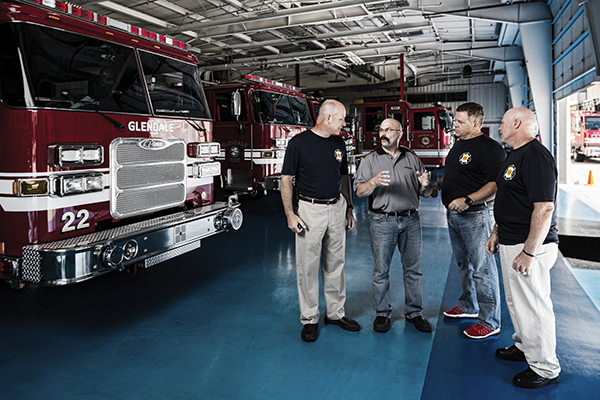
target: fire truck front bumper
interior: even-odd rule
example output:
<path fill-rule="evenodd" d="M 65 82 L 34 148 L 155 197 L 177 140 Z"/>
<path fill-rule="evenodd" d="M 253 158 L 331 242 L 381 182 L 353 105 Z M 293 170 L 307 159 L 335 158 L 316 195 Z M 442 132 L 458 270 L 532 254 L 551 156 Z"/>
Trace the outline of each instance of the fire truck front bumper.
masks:
<path fill-rule="evenodd" d="M 236 198 L 232 202 L 231 197 L 228 203 L 220 202 L 202 207 L 86 235 L 49 243 L 26 246 L 23 250 L 23 255 L 19 275 L 22 280 L 51 286 L 66 285 L 83 281 L 114 270 L 122 270 L 126 267 L 134 264 L 138 267 L 147 268 L 177 256 L 199 248 L 202 239 L 230 229 L 239 230 L 243 221 L 243 215 Z"/>
<path fill-rule="evenodd" d="M 595 158 L 600 157 L 600 146 L 590 146 L 585 148 L 585 156 L 591 158 Z"/>

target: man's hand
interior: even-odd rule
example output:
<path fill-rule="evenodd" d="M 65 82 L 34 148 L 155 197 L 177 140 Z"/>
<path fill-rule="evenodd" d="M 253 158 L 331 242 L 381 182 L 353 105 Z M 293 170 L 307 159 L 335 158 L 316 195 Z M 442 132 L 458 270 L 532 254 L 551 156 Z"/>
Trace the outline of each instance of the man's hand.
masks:
<path fill-rule="evenodd" d="M 295 233 L 299 233 L 306 229 L 306 225 L 299 216 L 294 213 L 293 213 L 288 216 L 288 227 Z"/>
<path fill-rule="evenodd" d="M 448 205 L 448 209 L 452 211 L 456 211 L 456 212 L 460 213 L 468 209 L 469 207 L 466 203 L 464 198 L 461 197 L 454 200 Z"/>
<path fill-rule="evenodd" d="M 355 217 L 353 213 L 353 209 L 349 208 L 348 208 L 346 213 L 346 217 L 347 223 L 346 228 L 348 231 L 352 230 L 355 226 L 355 221 L 356 223 Z"/>
<path fill-rule="evenodd" d="M 440 189 L 438 183 L 432 185 L 432 190 L 431 197 L 436 198 L 438 195 Z"/>
<path fill-rule="evenodd" d="M 388 170 L 384 171 L 382 171 L 379 173 L 369 181 L 372 186 L 389 186 L 389 185 L 391 178 Z"/>
<path fill-rule="evenodd" d="M 498 252 L 498 248 L 499 240 L 498 234 L 492 232 L 488 239 L 487 239 L 485 243 L 485 247 L 486 251 L 490 254 L 494 254 Z"/>
<path fill-rule="evenodd" d="M 430 185 L 430 175 L 428 171 L 426 171 L 423 173 L 422 174 L 418 171 L 416 171 L 416 173 L 418 177 L 419 182 L 421 186 L 421 187 L 426 188 Z"/>
<path fill-rule="evenodd" d="M 529 275 L 531 267 L 532 267 L 534 260 L 533 258 L 527 255 L 522 252 L 521 251 L 513 261 L 512 267 L 515 271 L 524 275 Z"/>

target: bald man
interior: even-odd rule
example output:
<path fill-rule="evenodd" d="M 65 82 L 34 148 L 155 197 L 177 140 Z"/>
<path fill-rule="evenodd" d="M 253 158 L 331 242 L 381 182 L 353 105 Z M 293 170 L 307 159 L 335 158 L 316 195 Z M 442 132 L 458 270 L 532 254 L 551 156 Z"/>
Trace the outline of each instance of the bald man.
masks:
<path fill-rule="evenodd" d="M 536 117 L 530 109 L 517 108 L 507 111 L 503 118 L 499 129 L 502 141 L 514 148 L 503 164 L 496 180 L 497 190 L 494 215 L 496 223 L 490 236 L 486 242 L 486 249 L 491 255 L 499 250 L 500 255 L 506 300 L 515 332 L 512 338 L 515 342 L 512 346 L 496 349 L 496 357 L 504 360 L 529 363 L 527 369 L 514 376 L 513 383 L 517 386 L 525 388 L 540 388 L 559 381 L 560 366 L 555 351 L 556 345 L 555 318 L 550 294 L 551 290 L 550 271 L 556 261 L 558 252 L 558 238 L 554 213 L 557 193 L 557 171 L 555 161 L 550 152 L 536 139 Z"/>
<path fill-rule="evenodd" d="M 312 129 L 303 132 L 292 138 L 287 147 L 285 155 L 281 181 L 281 195 L 289 229 L 296 234 L 296 265 L 300 312 L 300 320 L 302 324 L 301 339 L 307 342 L 314 342 L 318 339 L 319 305 L 319 266 L 321 267 L 326 307 L 325 324 L 333 324 L 349 331 L 358 331 L 362 328 L 359 323 L 345 316 L 345 306 L 346 295 L 344 270 L 346 230 L 352 230 L 355 223 L 347 164 L 345 143 L 338 135 L 345 122 L 346 110 L 342 103 L 334 100 L 327 100 L 321 106 L 316 124 Z M 295 180 L 299 200 L 296 214 L 293 204 L 293 176 Z"/>

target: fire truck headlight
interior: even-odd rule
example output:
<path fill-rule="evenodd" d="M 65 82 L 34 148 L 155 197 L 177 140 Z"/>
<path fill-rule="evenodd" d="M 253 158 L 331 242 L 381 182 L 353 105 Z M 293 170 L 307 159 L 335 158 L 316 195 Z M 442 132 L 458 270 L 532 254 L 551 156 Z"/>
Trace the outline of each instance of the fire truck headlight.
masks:
<path fill-rule="evenodd" d="M 82 153 L 82 159 L 84 164 L 91 164 L 89 163 L 97 164 L 101 164 L 103 161 L 103 150 L 101 146 L 95 147 L 89 146 L 84 146 Z"/>
<path fill-rule="evenodd" d="M 273 156 L 273 152 L 271 151 L 264 151 L 266 152 L 262 152 L 264 153 L 262 154 L 264 158 L 272 158 Z"/>
<path fill-rule="evenodd" d="M 57 183 L 56 186 L 56 195 L 65 196 L 90 192 L 102 191 L 104 186 L 103 183 L 103 175 L 99 173 L 95 173 L 97 174 L 64 176 L 55 177 Z"/>
<path fill-rule="evenodd" d="M 98 165 L 102 164 L 104 159 L 103 154 L 103 149 L 102 145 L 90 144 L 88 145 L 56 145 L 50 146 L 51 163 L 55 166 L 63 167 L 85 165 Z"/>
<path fill-rule="evenodd" d="M 34 179 L 30 180 L 21 180 L 15 181 L 14 188 L 13 190 L 15 194 L 22 196 L 43 195 L 47 195 L 49 192 L 49 184 L 47 179 Z"/>
<path fill-rule="evenodd" d="M 220 175 L 221 171 L 221 166 L 219 162 L 215 162 L 211 163 L 196 164 L 196 169 L 195 167 L 197 177 L 207 177 L 216 176 Z"/>
<path fill-rule="evenodd" d="M 274 153 L 276 154 L 276 158 L 284 158 L 285 154 L 285 151 L 283 150 L 278 150 Z"/>
<path fill-rule="evenodd" d="M 197 142 L 193 143 L 188 143 L 188 156 L 193 158 L 212 157 L 218 156 L 220 153 L 220 144 L 216 142 L 208 142 L 204 143 Z"/>
<path fill-rule="evenodd" d="M 86 177 L 86 191 L 99 191 L 103 190 L 104 187 L 103 182 L 103 176 L 101 175 L 93 175 L 95 176 L 90 176 Z"/>
<path fill-rule="evenodd" d="M 85 178 L 81 177 L 77 178 L 67 178 L 62 180 L 61 191 L 63 195 L 67 195 L 79 193 L 83 193 L 85 186 Z"/>
<path fill-rule="evenodd" d="M 275 139 L 275 147 L 286 147 L 287 143 L 287 140 L 285 139 Z"/>

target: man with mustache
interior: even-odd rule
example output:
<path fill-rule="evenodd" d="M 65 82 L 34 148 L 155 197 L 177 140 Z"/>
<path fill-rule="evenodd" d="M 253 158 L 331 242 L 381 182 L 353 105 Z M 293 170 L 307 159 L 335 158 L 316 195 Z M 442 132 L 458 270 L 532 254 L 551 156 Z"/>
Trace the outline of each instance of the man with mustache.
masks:
<path fill-rule="evenodd" d="M 392 308 L 389 302 L 389 271 L 395 247 L 399 248 L 403 269 L 405 296 L 405 319 L 422 332 L 432 332 L 432 326 L 422 315 L 423 304 L 422 299 L 421 244 L 422 236 L 419 210 L 419 196 L 428 197 L 432 191 L 428 173 L 422 163 L 412 150 L 399 144 L 403 131 L 399 121 L 392 119 L 385 119 L 380 126 L 379 133 L 382 145 L 364 158 L 357 171 L 354 187 L 358 197 L 369 197 L 371 250 L 374 258 L 374 267 L 372 284 L 376 307 L 376 316 L 373 326 L 375 331 L 385 333 L 391 328 L 391 318 Z"/>

